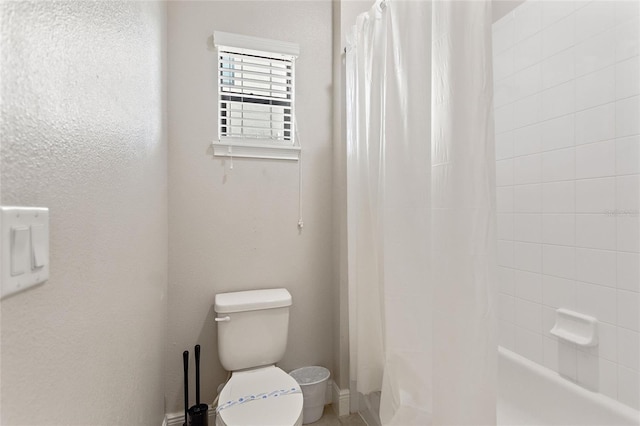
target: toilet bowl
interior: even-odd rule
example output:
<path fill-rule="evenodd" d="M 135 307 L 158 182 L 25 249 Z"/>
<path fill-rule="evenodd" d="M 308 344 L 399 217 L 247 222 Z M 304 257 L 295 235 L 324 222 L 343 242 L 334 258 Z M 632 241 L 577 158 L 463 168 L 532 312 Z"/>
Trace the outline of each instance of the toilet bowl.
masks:
<path fill-rule="evenodd" d="M 216 426 L 302 426 L 303 416 L 303 395 L 300 387 L 294 379 L 274 364 L 284 357 L 287 342 L 289 311 L 292 301 L 290 293 L 285 289 L 268 289 L 216 294 L 214 309 L 217 315 L 215 320 L 218 325 L 218 353 L 221 364 L 226 370 L 231 371 L 231 377 L 220 392 L 216 414 Z"/>
<path fill-rule="evenodd" d="M 251 370 L 233 373 L 231 378 L 221 391 L 216 416 L 216 426 L 297 426 L 302 425 L 303 417 L 303 396 L 299 386 L 295 380 L 284 371 L 274 366 L 268 366 Z"/>

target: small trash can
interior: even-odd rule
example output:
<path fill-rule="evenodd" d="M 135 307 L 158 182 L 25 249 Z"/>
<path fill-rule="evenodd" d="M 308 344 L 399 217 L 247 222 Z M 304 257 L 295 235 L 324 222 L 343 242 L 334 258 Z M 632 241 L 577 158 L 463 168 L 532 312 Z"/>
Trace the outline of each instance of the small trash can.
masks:
<path fill-rule="evenodd" d="M 325 397 L 327 386 L 327 381 L 330 376 L 329 370 L 323 367 L 317 366 L 301 367 L 288 373 L 297 381 L 301 388 L 303 395 L 303 424 L 313 423 L 321 418 L 325 402 Z"/>

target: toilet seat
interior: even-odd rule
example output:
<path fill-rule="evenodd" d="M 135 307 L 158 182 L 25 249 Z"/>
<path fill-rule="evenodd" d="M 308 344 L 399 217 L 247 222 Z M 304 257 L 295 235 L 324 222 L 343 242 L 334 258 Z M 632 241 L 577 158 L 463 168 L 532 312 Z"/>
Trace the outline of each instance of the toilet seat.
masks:
<path fill-rule="evenodd" d="M 303 404 L 303 396 L 299 385 L 294 379 L 278 367 L 271 366 L 238 372 L 234 372 L 220 393 L 216 422 L 216 426 L 298 426 L 302 424 Z"/>

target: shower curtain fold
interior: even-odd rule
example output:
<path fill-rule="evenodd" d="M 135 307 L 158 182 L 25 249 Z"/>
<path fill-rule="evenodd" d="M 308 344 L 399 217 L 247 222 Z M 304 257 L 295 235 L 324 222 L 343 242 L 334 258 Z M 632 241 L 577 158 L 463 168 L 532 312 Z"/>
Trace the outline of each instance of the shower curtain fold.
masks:
<path fill-rule="evenodd" d="M 495 188 L 493 145 L 490 2 L 386 0 L 384 9 L 377 6 L 359 17 L 349 38 L 346 59 L 347 95 L 347 185 L 350 348 L 351 384 L 362 395 L 382 390 L 379 415 L 383 424 L 495 424 L 495 363 L 496 353 L 494 307 L 495 247 Z"/>

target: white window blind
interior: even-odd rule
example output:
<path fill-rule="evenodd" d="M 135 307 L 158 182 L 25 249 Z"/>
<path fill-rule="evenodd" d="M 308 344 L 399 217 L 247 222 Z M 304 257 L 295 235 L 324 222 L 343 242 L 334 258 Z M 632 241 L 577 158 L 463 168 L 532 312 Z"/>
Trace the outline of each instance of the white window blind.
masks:
<path fill-rule="evenodd" d="M 293 61 L 253 55 L 239 54 L 219 49 L 219 94 L 220 138 L 263 139 L 291 144 L 292 138 L 293 122 L 292 118 L 293 100 Z"/>
<path fill-rule="evenodd" d="M 265 149 L 274 148 L 293 148 L 299 150 L 296 146 L 294 125 L 295 91 L 295 55 L 291 52 L 297 52 L 297 45 L 257 38 L 217 32 L 213 34 L 217 50 L 218 119 L 219 143 L 228 147 L 227 154 L 233 155 L 232 147 L 236 152 L 236 156 L 243 156 L 243 149 L 249 146 Z M 282 151 L 275 155 L 272 149 L 269 155 L 245 155 L 259 157 L 280 158 Z"/>

